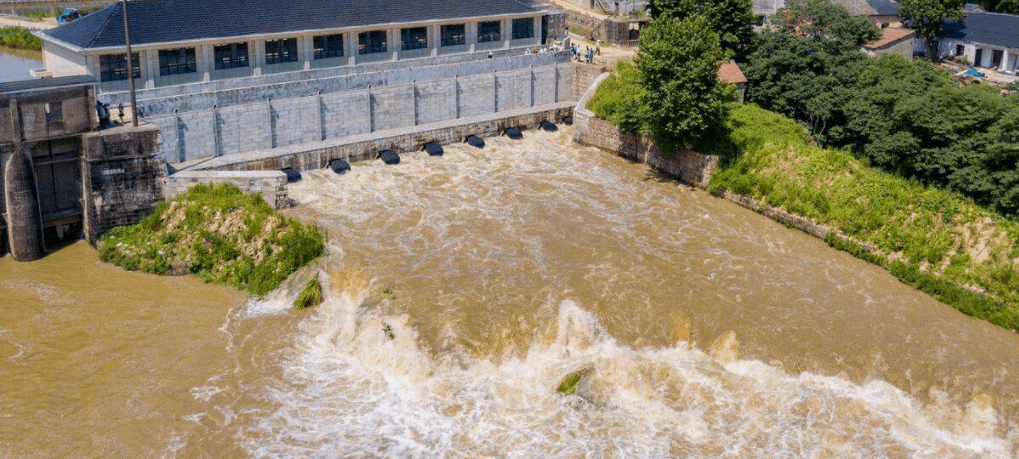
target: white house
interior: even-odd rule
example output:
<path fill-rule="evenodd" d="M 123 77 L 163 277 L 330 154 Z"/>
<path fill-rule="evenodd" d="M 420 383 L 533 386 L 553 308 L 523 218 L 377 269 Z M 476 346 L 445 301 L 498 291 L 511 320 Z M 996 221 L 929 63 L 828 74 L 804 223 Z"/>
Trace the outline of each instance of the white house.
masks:
<path fill-rule="evenodd" d="M 961 21 L 947 23 L 944 32 L 940 37 L 938 53 L 941 59 L 964 55 L 970 64 L 978 67 L 987 68 L 1014 75 L 1017 70 L 1017 57 L 1019 57 L 1019 15 L 1015 15 L 977 11 L 968 11 L 966 17 Z M 922 49 L 922 43 L 918 43 L 918 48 Z"/>

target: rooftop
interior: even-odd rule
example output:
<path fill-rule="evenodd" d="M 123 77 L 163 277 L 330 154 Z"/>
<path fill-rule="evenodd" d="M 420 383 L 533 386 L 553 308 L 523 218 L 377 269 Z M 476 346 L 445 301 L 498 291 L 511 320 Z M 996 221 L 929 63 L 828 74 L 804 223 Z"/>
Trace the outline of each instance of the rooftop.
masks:
<path fill-rule="evenodd" d="M 154 0 L 130 2 L 131 45 L 141 45 L 215 38 L 223 38 L 364 26 L 449 19 L 519 14 L 542 11 L 543 7 L 535 0 L 290 0 L 283 2 L 276 0 Z M 75 21 L 39 33 L 82 48 L 124 47 L 123 6 L 118 2 Z"/>
<path fill-rule="evenodd" d="M 913 36 L 915 31 L 912 29 L 887 27 L 882 29 L 881 30 L 881 35 L 877 40 L 865 44 L 864 47 L 869 48 L 879 48 L 898 41 L 904 38 Z"/>
<path fill-rule="evenodd" d="M 966 17 L 961 21 L 946 22 L 942 37 L 997 46 L 1012 48 L 1019 48 L 1019 33 L 1015 32 L 1019 29 L 1019 15 L 971 11 L 967 13 Z"/>
<path fill-rule="evenodd" d="M 892 0 L 830 0 L 832 4 L 842 6 L 852 15 L 866 15 L 870 16 L 875 15 L 897 15 L 901 5 L 898 1 Z"/>
<path fill-rule="evenodd" d="M 80 86 L 94 84 L 95 82 L 94 78 L 88 75 L 76 75 L 72 76 L 53 78 L 24 80 L 4 83 L 0 83 L 0 94 L 29 91 L 48 89 L 71 86 Z"/>
<path fill-rule="evenodd" d="M 732 60 L 731 60 L 721 65 L 718 71 L 718 79 L 724 82 L 736 84 L 745 83 L 748 81 L 738 65 Z"/>

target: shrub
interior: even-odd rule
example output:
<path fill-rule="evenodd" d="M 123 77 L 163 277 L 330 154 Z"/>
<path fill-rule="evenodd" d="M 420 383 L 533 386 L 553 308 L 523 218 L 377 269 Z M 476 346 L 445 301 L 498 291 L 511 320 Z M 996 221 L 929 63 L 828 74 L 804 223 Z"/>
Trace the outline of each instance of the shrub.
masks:
<path fill-rule="evenodd" d="M 0 29 L 0 45 L 14 48 L 40 50 L 42 49 L 42 40 L 34 35 L 27 29 L 19 27 L 5 27 Z"/>
<path fill-rule="evenodd" d="M 282 216 L 259 196 L 241 192 L 235 185 L 197 185 L 171 202 L 158 204 L 154 212 L 135 225 L 113 228 L 101 238 L 99 253 L 101 260 L 129 269 L 162 274 L 192 274 L 208 282 L 222 283 L 260 295 L 276 289 L 292 273 L 323 253 L 325 234 L 315 225 L 305 225 L 298 221 Z"/>
<path fill-rule="evenodd" d="M 307 281 L 304 287 L 295 300 L 294 305 L 296 309 L 302 309 L 319 304 L 323 301 L 322 290 L 320 283 L 318 279 L 318 273 Z"/>

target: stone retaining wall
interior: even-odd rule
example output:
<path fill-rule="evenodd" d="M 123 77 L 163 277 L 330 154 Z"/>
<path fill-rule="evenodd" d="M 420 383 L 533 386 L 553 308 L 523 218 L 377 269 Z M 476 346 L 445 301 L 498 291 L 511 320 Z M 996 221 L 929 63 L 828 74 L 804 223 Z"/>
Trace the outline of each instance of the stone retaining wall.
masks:
<path fill-rule="evenodd" d="M 572 113 L 573 102 L 546 105 L 541 108 L 521 109 L 411 127 L 351 136 L 331 141 L 250 152 L 214 158 L 189 166 L 189 170 L 249 171 L 264 170 L 277 170 L 288 167 L 303 171 L 324 168 L 331 159 L 341 158 L 351 162 L 375 159 L 379 151 L 389 149 L 398 153 L 421 150 L 425 143 L 432 142 L 443 144 L 462 142 L 467 135 L 474 134 L 482 137 L 500 135 L 508 126 L 524 129 L 535 127 L 542 120 L 558 122 Z"/>
<path fill-rule="evenodd" d="M 635 134 L 624 134 L 611 122 L 598 118 L 586 106 L 598 85 L 609 76 L 606 72 L 597 77 L 574 108 L 574 139 L 577 143 L 594 146 L 616 152 L 624 157 L 649 164 L 656 169 L 673 176 L 685 183 L 703 188 L 707 186 L 712 174 L 719 166 L 721 157 L 714 155 L 708 155 L 688 150 L 665 155 L 660 153 L 656 144 L 648 137 Z"/>
<path fill-rule="evenodd" d="M 271 206 L 278 209 L 290 206 L 290 201 L 286 189 L 287 179 L 286 174 L 277 170 L 272 171 L 181 171 L 169 175 L 163 188 L 164 199 L 171 199 L 185 192 L 191 187 L 200 183 L 214 185 L 225 183 L 233 184 L 246 193 L 258 193 Z"/>
<path fill-rule="evenodd" d="M 604 73 L 595 78 L 574 109 L 575 142 L 614 151 L 625 157 L 650 164 L 654 168 L 675 177 L 688 184 L 706 189 L 713 173 L 719 166 L 721 157 L 688 151 L 668 156 L 661 155 L 652 140 L 646 137 L 633 134 L 621 134 L 614 124 L 596 117 L 586 106 L 599 84 L 608 77 L 609 73 Z M 869 253 L 876 254 L 882 253 L 877 247 L 858 240 L 808 218 L 793 214 L 783 209 L 771 206 L 748 196 L 723 191 L 718 196 L 790 227 L 795 228 L 820 239 L 835 238 L 841 241 L 856 244 Z"/>

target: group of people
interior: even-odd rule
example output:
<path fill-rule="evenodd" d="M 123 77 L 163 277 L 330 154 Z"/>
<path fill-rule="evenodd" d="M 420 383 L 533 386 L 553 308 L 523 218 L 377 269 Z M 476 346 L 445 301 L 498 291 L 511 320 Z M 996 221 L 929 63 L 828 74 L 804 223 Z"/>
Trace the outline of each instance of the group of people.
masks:
<path fill-rule="evenodd" d="M 592 63 L 595 55 L 600 55 L 600 44 L 596 44 L 596 48 L 592 48 L 586 45 L 582 55 L 580 51 L 579 45 L 575 44 L 571 44 L 571 58 L 588 63 Z"/>

